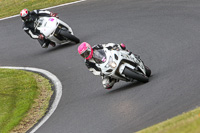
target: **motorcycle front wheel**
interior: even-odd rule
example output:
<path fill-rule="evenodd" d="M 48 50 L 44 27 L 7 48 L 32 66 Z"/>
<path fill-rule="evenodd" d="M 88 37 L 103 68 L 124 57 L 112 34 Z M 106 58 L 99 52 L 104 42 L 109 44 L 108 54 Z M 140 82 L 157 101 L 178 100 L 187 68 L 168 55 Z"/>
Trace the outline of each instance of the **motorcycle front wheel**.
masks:
<path fill-rule="evenodd" d="M 152 76 L 151 75 L 151 69 L 150 69 L 146 66 L 145 65 L 146 75 L 148 77 Z"/>
<path fill-rule="evenodd" d="M 130 68 L 125 67 L 124 72 L 123 70 L 123 74 L 132 79 L 134 79 L 141 82 L 145 83 L 149 81 L 149 78 L 148 77 L 138 73 L 135 71 L 128 69 Z"/>

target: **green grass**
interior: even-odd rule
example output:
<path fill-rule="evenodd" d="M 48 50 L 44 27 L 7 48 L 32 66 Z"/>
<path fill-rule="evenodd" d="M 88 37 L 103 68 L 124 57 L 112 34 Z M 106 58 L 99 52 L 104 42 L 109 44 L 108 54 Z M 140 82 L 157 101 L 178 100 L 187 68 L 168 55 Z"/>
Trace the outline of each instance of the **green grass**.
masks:
<path fill-rule="evenodd" d="M 19 14 L 22 9 L 25 8 L 26 8 L 30 10 L 39 9 L 41 9 L 53 6 L 62 4 L 70 2 L 76 1 L 78 0 L 0 0 L 0 18 L 2 18 L 10 16 Z"/>
<path fill-rule="evenodd" d="M 152 126 L 152 127 L 147 128 L 137 132 L 138 133 L 200 133 L 200 108 L 197 108 L 189 112 L 181 114 L 181 115 L 175 117 L 160 123 Z"/>
<path fill-rule="evenodd" d="M 17 126 L 20 122 L 26 115 L 27 113 L 35 102 L 34 101 L 38 96 L 39 92 L 38 81 L 36 81 L 35 76 L 33 73 L 20 70 L 19 70 L 0 69 L 0 104 L 0 133 L 7 133 L 12 129 Z M 47 106 L 44 110 L 46 110 Z"/>

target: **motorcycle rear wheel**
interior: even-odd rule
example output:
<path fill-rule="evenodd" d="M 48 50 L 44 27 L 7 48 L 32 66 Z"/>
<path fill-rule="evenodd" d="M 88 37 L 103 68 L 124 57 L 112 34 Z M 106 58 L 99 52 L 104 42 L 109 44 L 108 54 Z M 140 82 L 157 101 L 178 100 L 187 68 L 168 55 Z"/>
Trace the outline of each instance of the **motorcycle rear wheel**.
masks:
<path fill-rule="evenodd" d="M 74 42 L 77 43 L 81 42 L 80 41 L 78 38 L 68 32 L 69 31 L 64 30 L 60 30 L 59 34 Z"/>
<path fill-rule="evenodd" d="M 134 79 L 141 82 L 145 83 L 149 81 L 149 78 L 148 77 L 138 73 L 135 71 L 128 69 L 130 68 L 125 67 L 124 72 L 123 70 L 123 74 L 132 79 Z"/>

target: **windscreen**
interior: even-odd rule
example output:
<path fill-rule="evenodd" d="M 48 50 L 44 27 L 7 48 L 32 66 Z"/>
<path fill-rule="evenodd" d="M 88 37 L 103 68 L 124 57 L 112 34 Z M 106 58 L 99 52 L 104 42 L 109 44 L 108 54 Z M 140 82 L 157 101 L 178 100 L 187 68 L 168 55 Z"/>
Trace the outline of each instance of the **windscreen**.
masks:
<path fill-rule="evenodd" d="M 105 62 L 106 60 L 106 55 L 104 51 L 105 50 L 100 49 L 102 50 L 94 50 L 93 57 L 96 63 L 100 64 Z"/>
<path fill-rule="evenodd" d="M 36 26 L 37 27 L 41 27 L 43 23 L 44 19 L 41 18 L 37 21 Z"/>

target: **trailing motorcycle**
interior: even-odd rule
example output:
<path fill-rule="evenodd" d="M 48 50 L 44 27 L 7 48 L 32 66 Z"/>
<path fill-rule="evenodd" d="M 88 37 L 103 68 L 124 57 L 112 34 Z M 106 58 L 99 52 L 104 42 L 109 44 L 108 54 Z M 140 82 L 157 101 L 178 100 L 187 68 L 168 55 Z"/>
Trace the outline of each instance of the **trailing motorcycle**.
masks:
<path fill-rule="evenodd" d="M 101 68 L 101 71 L 103 75 L 112 77 L 112 78 L 125 81 L 132 82 L 135 80 L 145 83 L 149 81 L 149 78 L 151 74 L 151 70 L 146 66 L 145 66 L 143 62 L 139 57 L 135 55 L 130 52 L 123 50 L 115 49 L 111 50 L 111 51 L 106 48 L 103 48 L 105 49 L 95 51 L 96 59 L 97 60 L 99 60 L 99 63 L 97 64 L 96 65 Z"/>
<path fill-rule="evenodd" d="M 37 20 L 35 30 L 38 30 L 44 35 L 46 39 L 48 39 L 53 42 L 60 44 L 66 44 L 72 42 L 78 43 L 81 41 L 75 36 L 74 35 L 72 29 L 69 25 L 59 19 L 55 17 L 42 17 Z"/>

